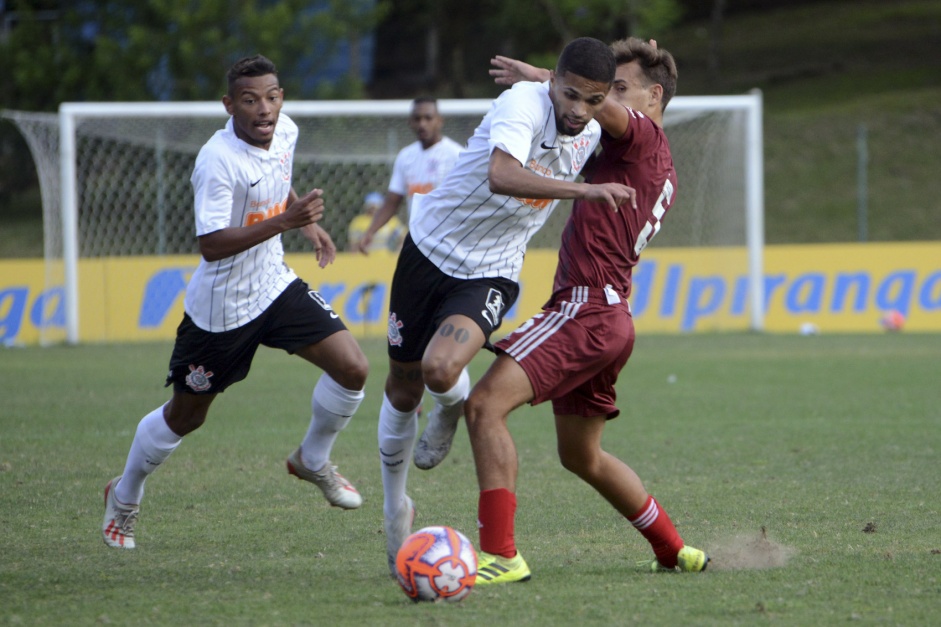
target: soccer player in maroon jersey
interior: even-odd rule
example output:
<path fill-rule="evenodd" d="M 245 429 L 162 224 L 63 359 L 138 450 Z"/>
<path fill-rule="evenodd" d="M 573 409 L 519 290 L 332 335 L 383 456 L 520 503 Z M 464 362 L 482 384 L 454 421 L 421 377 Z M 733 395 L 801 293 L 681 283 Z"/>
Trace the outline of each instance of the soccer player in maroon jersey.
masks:
<path fill-rule="evenodd" d="M 578 200 L 564 229 L 552 296 L 541 312 L 496 344 L 498 357 L 472 391 L 464 407 L 479 483 L 478 521 L 481 553 L 476 585 L 527 581 L 531 574 L 514 541 L 515 493 L 518 465 L 515 447 L 507 426 L 508 413 L 525 403 L 552 401 L 561 464 L 593 487 L 638 529 L 651 544 L 656 558 L 643 564 L 652 570 L 702 571 L 710 559 L 703 551 L 686 546 L 669 518 L 629 466 L 600 447 L 605 421 L 617 417 L 615 383 L 633 348 L 635 334 L 629 304 L 632 270 L 675 198 L 677 182 L 669 145 L 662 128 L 663 111 L 675 92 L 677 73 L 672 54 L 632 37 L 612 44 L 618 66 L 614 85 L 598 119 L 603 128 L 602 151 L 586 175 L 590 183 L 617 182 L 636 188 L 637 210 L 625 207 L 616 212 L 601 203 Z M 491 74 L 500 85 L 522 80 L 545 80 L 545 71 L 506 57 L 495 57 Z"/>

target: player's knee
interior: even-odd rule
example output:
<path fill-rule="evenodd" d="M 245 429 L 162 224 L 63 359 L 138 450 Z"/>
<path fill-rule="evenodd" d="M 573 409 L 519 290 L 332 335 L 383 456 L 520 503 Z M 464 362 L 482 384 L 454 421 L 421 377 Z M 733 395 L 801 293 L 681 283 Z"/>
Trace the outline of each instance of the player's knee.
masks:
<path fill-rule="evenodd" d="M 487 417 L 493 415 L 492 412 L 488 411 L 487 396 L 475 390 L 471 392 L 464 404 L 464 408 L 466 425 L 471 436 L 480 428 L 485 428 Z"/>
<path fill-rule="evenodd" d="M 414 377 L 408 376 L 403 372 L 393 367 L 386 381 L 384 393 L 392 407 L 401 412 L 411 412 L 421 404 L 424 393 L 424 385 L 420 377 L 420 372 L 416 368 Z"/>
<path fill-rule="evenodd" d="M 464 365 L 445 358 L 439 358 L 431 357 L 422 361 L 422 373 L 424 382 L 427 387 L 433 391 L 443 393 L 448 391 L 457 383 Z"/>
<path fill-rule="evenodd" d="M 363 389 L 369 372 L 369 362 L 357 345 L 341 351 L 337 351 L 333 360 L 324 366 L 324 370 L 334 381 L 345 389 L 358 391 Z"/>
<path fill-rule="evenodd" d="M 361 353 L 359 355 L 352 358 L 344 366 L 335 378 L 340 385 L 349 390 L 362 390 L 368 377 L 369 367 L 368 359 Z"/>
<path fill-rule="evenodd" d="M 168 427 L 176 434 L 182 437 L 194 431 L 203 425 L 206 419 L 208 411 L 208 407 L 188 408 L 179 408 L 175 409 L 171 406 L 165 412 L 164 416 Z"/>
<path fill-rule="evenodd" d="M 589 452 L 577 448 L 560 446 L 558 450 L 559 459 L 563 468 L 582 478 L 587 480 L 594 476 L 595 470 L 598 466 L 596 462 L 596 457 Z"/>

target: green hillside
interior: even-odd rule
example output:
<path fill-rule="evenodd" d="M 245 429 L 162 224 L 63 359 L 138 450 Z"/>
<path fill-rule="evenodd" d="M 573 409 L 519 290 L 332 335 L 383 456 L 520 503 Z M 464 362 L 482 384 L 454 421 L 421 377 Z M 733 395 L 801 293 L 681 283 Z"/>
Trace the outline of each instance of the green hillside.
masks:
<path fill-rule="evenodd" d="M 870 241 L 941 240 L 941 62 L 941 1 L 913 0 L 890 3 L 880 0 L 826 1 L 798 8 L 750 14 L 727 19 L 721 32 L 719 75 L 715 77 L 708 69 L 709 23 L 691 24 L 660 38 L 661 45 L 675 53 L 680 70 L 679 94 L 741 93 L 759 87 L 764 94 L 766 240 L 770 243 L 836 242 L 857 240 L 857 171 L 856 144 L 859 127 L 864 124 L 868 137 L 868 230 Z"/>

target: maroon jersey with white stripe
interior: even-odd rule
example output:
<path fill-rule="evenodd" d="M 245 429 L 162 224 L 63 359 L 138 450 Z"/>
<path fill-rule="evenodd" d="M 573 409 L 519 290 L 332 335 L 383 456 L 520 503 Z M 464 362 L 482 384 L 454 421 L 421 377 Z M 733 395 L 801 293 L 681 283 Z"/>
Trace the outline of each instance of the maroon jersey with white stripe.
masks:
<path fill-rule="evenodd" d="M 638 263 L 640 253 L 659 230 L 662 218 L 674 201 L 677 181 L 669 144 L 663 130 L 647 116 L 628 108 L 631 118 L 624 136 L 616 138 L 604 133 L 601 140 L 602 153 L 592 165 L 587 177 L 590 183 L 617 182 L 636 188 L 637 210 L 625 204 L 616 212 L 603 203 L 577 200 L 564 229 L 553 291 L 578 286 L 602 288 L 609 284 L 624 297 L 630 294 L 632 268 Z"/>

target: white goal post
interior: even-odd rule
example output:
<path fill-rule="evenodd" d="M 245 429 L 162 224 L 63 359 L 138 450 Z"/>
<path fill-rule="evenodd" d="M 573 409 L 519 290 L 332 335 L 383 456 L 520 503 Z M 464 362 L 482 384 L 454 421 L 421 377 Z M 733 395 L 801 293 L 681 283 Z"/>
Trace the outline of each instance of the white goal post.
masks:
<path fill-rule="evenodd" d="M 4 111 L 26 136 L 39 171 L 43 198 L 47 284 L 63 286 L 65 341 L 73 345 L 81 340 L 79 320 L 80 279 L 79 258 L 199 253 L 192 231 L 192 203 L 189 177 L 198 149 L 227 119 L 223 106 L 217 102 L 110 103 L 63 103 L 57 116 Z M 679 186 L 676 204 L 651 247 L 747 247 L 747 266 L 735 271 L 747 278 L 749 328 L 762 331 L 764 324 L 763 264 L 764 232 L 764 178 L 761 93 L 734 96 L 677 96 L 669 103 L 664 122 L 678 172 Z M 330 187 L 331 213 L 339 222 L 328 226 L 335 240 L 359 209 L 367 191 L 385 191 L 392 163 L 399 149 L 415 140 L 406 123 L 412 101 L 287 101 L 283 109 L 301 127 L 294 168 L 295 188 Z M 445 134 L 463 144 L 489 108 L 490 99 L 442 99 L 437 102 L 445 120 Z M 555 248 L 571 203 L 562 203 L 529 247 Z M 303 239 L 284 234 L 286 252 L 305 250 Z"/>

